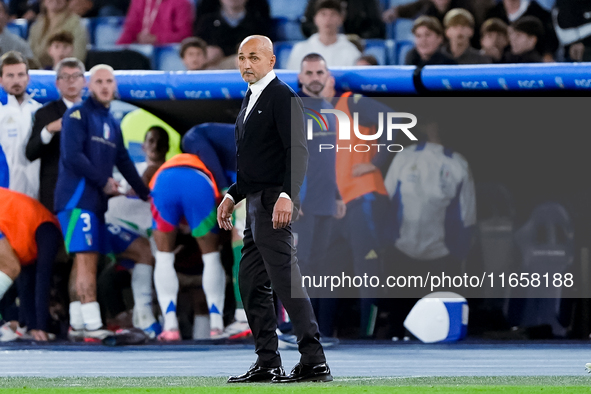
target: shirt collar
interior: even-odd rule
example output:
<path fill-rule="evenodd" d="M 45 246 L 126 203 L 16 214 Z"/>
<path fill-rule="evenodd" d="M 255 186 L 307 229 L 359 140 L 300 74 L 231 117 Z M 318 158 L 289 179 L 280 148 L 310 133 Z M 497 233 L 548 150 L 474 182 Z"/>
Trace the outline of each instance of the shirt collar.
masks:
<path fill-rule="evenodd" d="M 274 70 L 271 70 L 270 72 L 258 81 L 254 83 L 249 85 L 249 89 L 250 89 L 252 93 L 250 94 L 258 94 L 262 92 L 276 76 Z"/>
<path fill-rule="evenodd" d="M 68 109 L 72 107 L 75 103 L 68 100 L 62 97 L 62 100 Z"/>
<path fill-rule="evenodd" d="M 27 93 L 25 93 L 24 98 L 22 104 L 19 104 L 19 103 L 15 96 L 10 94 L 8 96 L 7 105 L 11 105 L 16 107 L 20 107 L 24 106 L 28 103 L 31 98 L 31 96 Z"/>

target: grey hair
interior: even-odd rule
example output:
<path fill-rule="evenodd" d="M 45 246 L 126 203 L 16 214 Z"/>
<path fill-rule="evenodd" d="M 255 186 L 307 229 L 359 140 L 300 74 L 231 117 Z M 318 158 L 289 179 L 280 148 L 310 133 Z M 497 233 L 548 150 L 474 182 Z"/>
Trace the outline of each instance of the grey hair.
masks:
<path fill-rule="evenodd" d="M 56 74 L 56 78 L 61 72 L 61 71 L 64 67 L 71 68 L 77 68 L 84 74 L 86 70 L 83 62 L 78 59 L 74 57 L 63 58 L 56 66 L 55 68 Z"/>
<path fill-rule="evenodd" d="M 97 65 L 96 65 L 89 70 L 91 80 L 96 73 L 96 72 L 102 70 L 106 70 L 110 72 L 110 73 L 114 75 L 114 69 L 110 66 L 106 64 L 99 64 Z"/>

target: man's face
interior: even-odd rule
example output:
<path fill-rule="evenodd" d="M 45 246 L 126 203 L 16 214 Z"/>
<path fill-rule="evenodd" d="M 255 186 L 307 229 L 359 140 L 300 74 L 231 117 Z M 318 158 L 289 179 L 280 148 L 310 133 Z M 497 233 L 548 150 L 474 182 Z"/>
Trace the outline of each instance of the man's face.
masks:
<path fill-rule="evenodd" d="M 508 40 L 507 35 L 495 31 L 491 31 L 484 34 L 481 39 L 481 45 L 485 50 L 493 47 L 500 51 L 501 53 L 508 44 Z"/>
<path fill-rule="evenodd" d="M 54 66 L 62 60 L 73 55 L 73 45 L 67 43 L 54 41 L 48 48 L 48 53 L 54 62 Z"/>
<path fill-rule="evenodd" d="M 246 4 L 246 0 L 220 0 L 220 3 L 223 8 L 235 9 L 240 8 L 244 8 Z"/>
<path fill-rule="evenodd" d="M 19 63 L 21 64 L 4 65 L 2 69 L 2 73 L 1 82 L 2 86 L 7 93 L 15 96 L 20 97 L 26 92 L 26 88 L 28 84 L 29 80 L 29 76 L 27 72 L 26 65 L 23 63 Z"/>
<path fill-rule="evenodd" d="M 432 30 L 431 30 L 425 26 L 419 26 L 415 31 L 415 42 L 416 48 L 418 52 L 422 58 L 430 58 L 438 49 L 442 42 L 442 37 Z"/>
<path fill-rule="evenodd" d="M 101 103 L 106 106 L 114 99 L 114 95 L 116 90 L 116 84 L 114 75 L 108 70 L 101 69 L 95 72 L 94 76 L 90 79 L 89 89 L 95 98 Z"/>
<path fill-rule="evenodd" d="M 470 26 L 456 25 L 455 26 L 451 26 L 446 29 L 446 35 L 450 42 L 455 45 L 468 45 L 474 33 L 473 29 Z"/>
<path fill-rule="evenodd" d="M 275 63 L 275 57 L 270 50 L 264 46 L 261 39 L 251 39 L 242 45 L 238 54 L 238 61 L 240 72 L 244 81 L 250 84 L 257 82 L 272 70 Z"/>
<path fill-rule="evenodd" d="M 320 9 L 314 17 L 314 23 L 317 28 L 319 33 L 337 34 L 339 30 L 343 23 L 343 17 L 337 10 L 331 9 Z"/>
<path fill-rule="evenodd" d="M 510 27 L 508 31 L 509 35 L 509 40 L 511 48 L 511 52 L 516 55 L 519 55 L 534 49 L 537 42 L 537 38 L 520 31 L 518 31 Z"/>
<path fill-rule="evenodd" d="M 318 97 L 324 88 L 329 77 L 329 73 L 326 66 L 325 62 L 321 60 L 314 60 L 310 61 L 305 61 L 302 63 L 301 70 L 298 77 L 304 91 L 307 95 Z"/>
<path fill-rule="evenodd" d="M 206 63 L 206 58 L 204 53 L 202 49 L 198 47 L 190 47 L 185 50 L 184 55 L 182 59 L 183 63 L 187 69 L 187 70 L 191 71 L 198 70 L 203 70 Z"/>
<path fill-rule="evenodd" d="M 145 153 L 147 158 L 153 161 L 165 160 L 166 152 L 160 152 L 158 149 L 158 145 L 160 138 L 159 133 L 152 130 L 149 130 L 146 135 L 142 147 Z"/>
<path fill-rule="evenodd" d="M 75 100 L 81 96 L 81 92 L 84 87 L 86 82 L 83 74 L 81 70 L 77 68 L 63 67 L 57 76 L 56 85 L 62 97 L 70 100 L 74 99 Z"/>

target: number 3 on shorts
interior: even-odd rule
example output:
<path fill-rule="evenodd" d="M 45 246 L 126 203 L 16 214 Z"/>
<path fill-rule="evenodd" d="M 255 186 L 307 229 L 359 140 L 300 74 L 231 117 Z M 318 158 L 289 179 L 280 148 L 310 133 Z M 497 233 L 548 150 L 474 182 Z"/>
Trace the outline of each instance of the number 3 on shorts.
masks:
<path fill-rule="evenodd" d="M 80 216 L 84 223 L 84 227 L 82 229 L 83 232 L 87 232 L 91 230 L 91 218 L 89 214 L 90 213 L 82 213 Z"/>

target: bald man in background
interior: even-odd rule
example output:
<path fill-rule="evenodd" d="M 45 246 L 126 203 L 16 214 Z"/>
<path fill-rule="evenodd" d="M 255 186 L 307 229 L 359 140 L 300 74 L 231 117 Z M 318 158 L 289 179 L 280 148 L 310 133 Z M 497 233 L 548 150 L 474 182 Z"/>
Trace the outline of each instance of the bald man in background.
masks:
<path fill-rule="evenodd" d="M 291 226 L 292 215 L 299 207 L 299 192 L 306 172 L 308 155 L 304 130 L 303 105 L 296 93 L 276 77 L 273 68 L 276 60 L 271 40 L 264 36 L 249 36 L 240 44 L 238 56 L 239 68 L 243 79 L 249 86 L 236 122 L 235 134 L 237 149 L 237 181 L 229 189 L 218 209 L 218 224 L 227 231 L 232 228 L 231 217 L 235 204 L 245 198 L 247 203 L 247 216 L 239 275 L 239 287 L 247 316 L 255 341 L 257 360 L 245 374 L 230 377 L 227 383 L 242 383 L 268 381 L 279 383 L 314 381 L 329 381 L 333 379 L 326 361 L 315 316 L 305 288 L 301 286 L 301 276 L 295 255 Z M 274 290 L 290 316 L 298 342 L 301 358 L 289 375 L 285 375 L 278 350 L 277 321 L 272 294 Z"/>

